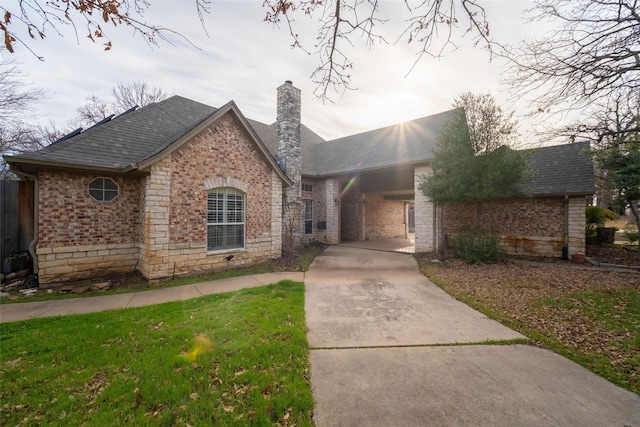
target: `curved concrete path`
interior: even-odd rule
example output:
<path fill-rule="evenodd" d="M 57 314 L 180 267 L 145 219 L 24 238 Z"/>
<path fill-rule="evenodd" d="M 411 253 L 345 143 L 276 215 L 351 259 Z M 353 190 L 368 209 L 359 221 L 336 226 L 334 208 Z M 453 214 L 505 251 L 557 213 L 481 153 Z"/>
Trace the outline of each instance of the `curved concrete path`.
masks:
<path fill-rule="evenodd" d="M 167 288 L 155 289 L 131 293 L 57 300 L 8 304 L 0 304 L 0 323 L 24 320 L 35 318 L 53 317 L 71 314 L 80 314 L 104 311 L 114 309 L 146 306 L 168 302 L 185 300 L 211 294 L 235 291 L 240 289 L 276 283 L 282 280 L 291 280 L 300 282 L 304 281 L 304 273 L 288 272 L 269 273 L 236 277 Z"/>
<path fill-rule="evenodd" d="M 337 246 L 329 248 L 316 258 L 305 277 L 306 298 L 305 303 L 309 342 L 311 346 L 311 379 L 315 404 L 314 419 L 318 427 L 337 426 L 640 426 L 640 397 L 622 389 L 593 374 L 567 359 L 548 351 L 525 345 L 490 345 L 484 342 L 518 339 L 522 336 L 450 297 L 420 274 L 414 258 L 408 255 Z"/>

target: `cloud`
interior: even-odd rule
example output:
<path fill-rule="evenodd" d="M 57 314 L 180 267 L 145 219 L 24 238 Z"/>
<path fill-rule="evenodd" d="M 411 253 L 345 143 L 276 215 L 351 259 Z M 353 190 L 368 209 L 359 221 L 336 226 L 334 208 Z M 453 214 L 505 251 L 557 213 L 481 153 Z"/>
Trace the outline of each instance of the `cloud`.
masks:
<path fill-rule="evenodd" d="M 465 91 L 490 92 L 503 102 L 506 98 L 499 90 L 501 63 L 490 63 L 487 53 L 474 47 L 471 38 L 460 39 L 459 50 L 448 54 L 442 59 L 424 58 L 407 74 L 413 65 L 418 44 L 406 44 L 406 37 L 394 44 L 363 47 L 359 38 L 354 38 L 357 47 L 350 50 L 354 64 L 352 84 L 357 90 L 334 95 L 332 103 L 322 103 L 313 97 L 315 85 L 309 78 L 319 61 L 315 53 L 316 22 L 303 15 L 296 16 L 296 29 L 311 55 L 301 49 L 291 49 L 291 37 L 286 26 L 278 29 L 264 22 L 265 11 L 261 1 L 212 2 L 210 15 L 206 16 L 206 32 L 202 27 L 191 0 L 176 1 L 153 1 L 144 21 L 169 27 L 187 38 L 196 48 L 176 34 L 168 35 L 171 44 L 161 42 L 161 47 L 149 47 L 140 35 L 132 36 L 131 29 L 125 27 L 107 28 L 114 47 L 105 53 L 100 43 L 93 44 L 80 35 L 79 43 L 69 30 L 61 38 L 51 32 L 44 41 L 33 40 L 32 48 L 47 59 L 42 63 L 24 49 L 15 55 L 37 86 L 50 92 L 52 96 L 40 104 L 38 114 L 45 123 L 49 118 L 62 123 L 73 117 L 76 109 L 92 94 L 108 99 L 115 84 L 139 81 L 163 88 L 167 93 L 179 95 L 217 107 L 233 99 L 247 117 L 268 123 L 275 121 L 276 87 L 291 79 L 303 94 L 303 122 L 326 139 L 332 139 L 443 111 L 449 109 L 455 96 Z M 530 2 L 486 1 L 493 34 L 511 38 L 527 36 L 521 17 L 522 11 Z M 404 2 L 382 2 L 383 11 L 392 19 L 383 27 L 389 41 L 394 43 L 405 22 L 401 19 L 406 14 Z"/>

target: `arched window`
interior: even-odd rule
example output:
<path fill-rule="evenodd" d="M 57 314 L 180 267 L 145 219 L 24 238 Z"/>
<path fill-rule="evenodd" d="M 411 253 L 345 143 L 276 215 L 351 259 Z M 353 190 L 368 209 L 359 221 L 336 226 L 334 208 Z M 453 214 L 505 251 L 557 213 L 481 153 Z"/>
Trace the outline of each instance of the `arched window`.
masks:
<path fill-rule="evenodd" d="M 212 251 L 239 248 L 244 248 L 245 244 L 245 194 L 238 190 L 231 188 L 216 188 L 208 191 L 207 206 L 207 250 Z"/>

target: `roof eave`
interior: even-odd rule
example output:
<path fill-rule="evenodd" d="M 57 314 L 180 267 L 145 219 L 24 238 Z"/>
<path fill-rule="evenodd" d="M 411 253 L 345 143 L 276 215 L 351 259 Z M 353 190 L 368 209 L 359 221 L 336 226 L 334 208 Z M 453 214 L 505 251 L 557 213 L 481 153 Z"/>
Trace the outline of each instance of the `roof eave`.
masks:
<path fill-rule="evenodd" d="M 115 175 L 123 175 L 137 172 L 135 165 L 128 165 L 124 167 L 113 167 L 95 166 L 83 164 L 68 163 L 34 159 L 14 156 L 3 156 L 6 162 L 12 170 L 27 171 L 32 171 L 44 169 L 52 169 L 72 172 L 93 173 L 105 173 Z"/>
<path fill-rule="evenodd" d="M 356 173 L 368 172 L 372 172 L 380 170 L 400 167 L 413 166 L 425 166 L 429 164 L 430 159 L 423 159 L 419 160 L 415 160 L 401 163 L 395 163 L 386 165 L 382 165 L 365 168 L 354 169 L 334 171 L 325 172 L 313 174 L 303 173 L 302 175 L 307 177 L 320 178 L 325 178 L 351 174 Z"/>

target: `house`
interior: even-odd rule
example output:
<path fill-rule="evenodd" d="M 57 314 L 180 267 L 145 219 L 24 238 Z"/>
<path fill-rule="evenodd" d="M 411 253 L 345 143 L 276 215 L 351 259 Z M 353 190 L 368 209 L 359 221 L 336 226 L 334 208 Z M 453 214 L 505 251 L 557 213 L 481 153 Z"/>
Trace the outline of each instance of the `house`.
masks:
<path fill-rule="evenodd" d="M 434 250 L 443 233 L 455 233 L 466 213 L 464 206 L 449 206 L 438 210 L 417 188 L 421 176 L 430 173 L 429 162 L 441 125 L 460 112 L 455 110 L 327 142 L 301 123 L 300 91 L 288 80 L 278 90 L 277 121 L 270 125 L 246 119 L 233 101 L 218 109 L 177 96 L 127 112 L 69 136 L 42 150 L 4 158 L 18 176 L 35 182 L 35 238 L 31 246 L 41 285 L 108 272 L 140 271 L 146 278 L 155 279 L 255 263 L 280 257 L 288 237 L 334 244 L 347 240 L 404 238 L 415 233 L 416 251 Z M 538 175 L 529 185 L 534 197 L 530 200 L 497 202 L 484 219 L 499 232 L 509 252 L 560 256 L 584 251 L 584 219 L 585 197 L 593 193 L 593 168 L 581 144 L 541 148 L 531 156 Z"/>

